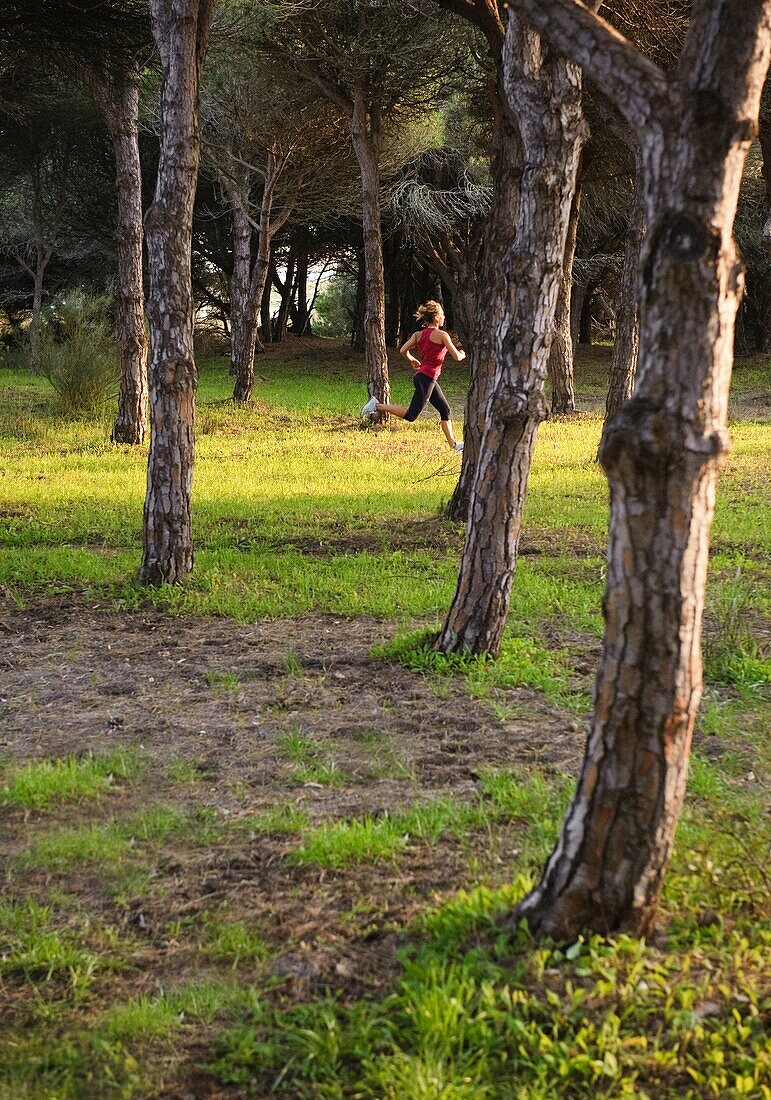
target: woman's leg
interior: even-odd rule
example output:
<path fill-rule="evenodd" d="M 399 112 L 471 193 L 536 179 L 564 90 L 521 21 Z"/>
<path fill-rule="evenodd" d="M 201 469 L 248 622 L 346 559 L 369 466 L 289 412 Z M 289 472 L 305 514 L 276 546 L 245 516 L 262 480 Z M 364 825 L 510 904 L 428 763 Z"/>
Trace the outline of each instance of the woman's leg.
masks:
<path fill-rule="evenodd" d="M 447 442 L 450 447 L 456 448 L 457 444 L 454 436 L 452 424 L 450 417 L 450 406 L 440 386 L 436 383 L 429 397 L 430 404 L 438 410 L 440 417 L 440 426 Z"/>
<path fill-rule="evenodd" d="M 375 407 L 375 411 L 380 413 L 383 412 L 404 419 L 408 410 L 408 406 L 377 403 Z"/>

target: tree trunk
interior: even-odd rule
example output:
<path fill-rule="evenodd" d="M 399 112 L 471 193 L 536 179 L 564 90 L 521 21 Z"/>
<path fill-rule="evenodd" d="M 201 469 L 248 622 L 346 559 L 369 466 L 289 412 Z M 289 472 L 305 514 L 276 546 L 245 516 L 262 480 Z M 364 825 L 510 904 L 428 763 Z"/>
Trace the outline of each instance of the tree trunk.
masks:
<path fill-rule="evenodd" d="M 353 110 L 350 119 L 352 141 L 361 175 L 365 286 L 364 343 L 368 395 L 377 397 L 380 402 L 389 404 L 391 397 L 385 335 L 385 289 L 383 259 L 380 198 L 379 156 L 382 139 L 377 114 L 368 112 L 363 84 L 357 81 Z M 384 413 L 376 418 L 381 422 L 388 419 Z"/>
<path fill-rule="evenodd" d="M 571 326 L 571 298 L 574 262 L 577 240 L 581 198 L 580 182 L 574 195 L 569 221 L 554 324 L 554 334 L 549 359 L 549 372 L 552 384 L 551 412 L 558 415 L 570 415 L 576 413 L 574 381 L 574 349 Z"/>
<path fill-rule="evenodd" d="M 303 227 L 299 233 L 300 240 L 298 252 L 297 271 L 297 292 L 296 327 L 298 336 L 304 336 L 308 332 L 310 324 L 310 315 L 308 307 L 308 293 L 309 249 L 307 228 Z"/>
<path fill-rule="evenodd" d="M 616 329 L 609 376 L 609 384 L 603 428 L 604 431 L 623 403 L 632 396 L 636 374 L 639 345 L 639 326 L 638 279 L 640 260 L 640 251 L 645 230 L 644 177 L 640 152 L 635 150 L 635 175 L 616 316 Z"/>
<path fill-rule="evenodd" d="M 731 234 L 744 160 L 752 137 L 771 47 L 771 0 L 696 0 L 676 76 L 670 81 L 638 52 L 572 5 L 517 0 L 532 19 L 541 19 L 555 49 L 573 50 L 577 60 L 585 59 L 590 76 L 634 125 L 642 148 L 647 229 L 641 256 L 640 365 L 636 390 L 607 430 L 599 455 L 610 481 L 611 517 L 604 609 L 607 624 L 595 692 L 595 709 L 579 784 L 559 840 L 539 884 L 517 910 L 534 931 L 565 940 L 591 929 L 606 932 L 622 927 L 643 935 L 651 930 L 684 796 L 689 750 L 701 693 L 701 626 L 709 543 L 718 471 L 728 447 L 726 432 L 735 315 L 744 280 Z"/>
<path fill-rule="evenodd" d="M 486 419 L 487 404 L 496 378 L 495 334 L 507 311 L 508 285 L 504 269 L 505 258 L 516 242 L 521 176 L 516 155 L 519 139 L 508 105 L 501 60 L 499 57 L 497 77 L 489 83 L 489 95 L 494 105 L 491 166 L 493 193 L 491 210 L 482 240 L 482 254 L 479 263 L 480 274 L 475 284 L 475 297 L 469 341 L 469 359 L 470 381 L 466 402 L 463 433 L 464 448 L 459 479 L 446 510 L 447 518 L 462 523 L 468 519 L 472 492 Z"/>
<path fill-rule="evenodd" d="M 583 345 L 591 346 L 593 341 L 592 336 L 592 319 L 591 312 L 598 283 L 595 279 L 588 282 L 584 289 L 579 317 L 578 342 Z"/>
<path fill-rule="evenodd" d="M 285 339 L 289 319 L 290 307 L 293 301 L 296 288 L 296 282 L 295 275 L 296 271 L 297 253 L 296 244 L 293 240 L 288 255 L 285 279 L 283 284 L 278 274 L 277 267 L 273 263 L 272 272 L 273 281 L 281 296 L 281 300 L 275 322 L 273 326 L 273 342 L 281 342 Z"/>
<path fill-rule="evenodd" d="M 356 293 L 354 302 L 351 332 L 351 346 L 353 350 L 364 353 L 365 347 L 365 339 L 364 320 L 366 309 L 366 284 L 364 254 L 363 248 L 357 248 L 356 287 Z"/>
<path fill-rule="evenodd" d="M 260 306 L 260 329 L 259 334 L 262 345 L 272 343 L 272 323 L 271 306 L 272 280 L 267 276 L 264 286 Z M 269 258 L 269 272 L 274 262 Z M 261 346 L 258 350 L 265 350 Z"/>
<path fill-rule="evenodd" d="M 528 478 L 537 427 L 546 415 L 544 392 L 557 298 L 580 154 L 587 133 L 581 105 L 581 80 L 579 68 L 542 49 L 539 37 L 510 15 L 504 48 L 506 86 L 512 111 L 516 111 L 520 140 L 521 162 L 527 166 L 526 183 L 520 190 L 513 246 L 505 258 L 506 303 L 496 329 L 495 368 L 483 414 L 484 422 L 478 462 L 470 499 L 469 522 L 456 592 L 435 647 L 443 653 L 498 654 L 507 617 Z"/>
<path fill-rule="evenodd" d="M 34 273 L 32 314 L 29 331 L 30 351 L 30 362 L 31 372 L 37 374 L 41 369 L 41 337 L 42 315 L 43 282 L 46 265 L 46 261 L 39 251 Z"/>
<path fill-rule="evenodd" d="M 249 210 L 250 178 L 245 174 L 239 178 L 221 173 L 220 178 L 223 190 L 227 196 L 233 219 L 233 273 L 231 279 L 231 360 L 234 379 L 233 402 L 244 405 L 250 400 L 254 383 L 254 360 L 257 349 L 262 350 L 259 333 L 259 316 L 270 264 L 271 220 L 273 188 L 275 183 L 275 164 L 271 153 L 269 156 L 261 204 L 256 257 L 252 262 L 253 230 Z"/>
<path fill-rule="evenodd" d="M 762 156 L 762 172 L 765 193 L 764 197 L 766 214 L 762 230 L 762 242 L 766 251 L 771 253 L 771 89 L 766 88 L 762 99 L 759 120 L 758 135 L 760 143 Z"/>
<path fill-rule="evenodd" d="M 228 194 L 233 218 L 233 271 L 231 282 L 231 357 L 234 380 L 233 400 L 237 403 L 246 403 L 250 399 L 254 382 L 254 360 L 257 335 L 257 312 L 260 299 L 254 302 L 251 295 L 251 269 L 252 229 L 248 213 L 248 208 L 242 196 L 236 194 L 235 190 Z"/>
<path fill-rule="evenodd" d="M 117 415 L 112 432 L 112 442 L 134 445 L 144 444 L 148 430 L 148 384 L 142 260 L 143 229 L 142 218 L 142 180 L 139 147 L 139 66 L 129 63 L 116 73 L 95 72 L 90 84 L 97 106 L 111 136 L 116 161 L 117 241 L 117 331 L 120 366 L 120 380 Z"/>
<path fill-rule="evenodd" d="M 161 148 L 154 201 L 146 220 L 150 286 L 148 310 L 152 352 L 150 379 L 152 426 L 144 520 L 144 549 L 140 578 L 147 584 L 178 583 L 192 570 L 191 492 L 194 455 L 194 415 L 197 378 L 193 347 L 193 309 L 191 279 L 192 218 L 200 150 L 198 95 L 211 15 L 212 0 L 150 0 L 153 31 L 163 67 Z"/>

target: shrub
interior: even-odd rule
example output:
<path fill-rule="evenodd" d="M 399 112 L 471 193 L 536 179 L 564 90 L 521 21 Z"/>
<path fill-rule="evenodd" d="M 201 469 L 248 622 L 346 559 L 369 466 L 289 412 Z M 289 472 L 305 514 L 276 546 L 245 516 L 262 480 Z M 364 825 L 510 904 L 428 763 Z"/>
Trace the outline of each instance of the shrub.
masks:
<path fill-rule="evenodd" d="M 315 302 L 313 317 L 313 328 L 318 335 L 326 337 L 341 337 L 350 336 L 353 326 L 356 292 L 355 281 L 344 275 L 334 275 L 320 291 Z"/>
<path fill-rule="evenodd" d="M 230 356 L 230 338 L 225 332 L 221 325 L 211 322 L 196 324 L 194 335 L 194 353 L 196 361 L 213 357 Z"/>
<path fill-rule="evenodd" d="M 58 298 L 46 310 L 41 331 L 41 373 L 49 382 L 58 395 L 62 409 L 67 414 L 91 413 L 101 411 L 117 394 L 119 374 L 118 354 L 111 322 L 111 298 L 107 295 L 92 295 L 80 290 L 72 290 Z"/>

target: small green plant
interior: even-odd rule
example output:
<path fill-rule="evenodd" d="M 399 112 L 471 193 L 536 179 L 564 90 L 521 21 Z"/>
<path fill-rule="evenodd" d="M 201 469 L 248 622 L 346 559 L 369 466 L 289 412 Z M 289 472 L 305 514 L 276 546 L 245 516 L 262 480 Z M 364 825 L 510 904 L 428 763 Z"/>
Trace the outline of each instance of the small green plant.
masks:
<path fill-rule="evenodd" d="M 234 690 L 238 688 L 239 682 L 238 676 L 234 673 L 221 670 L 208 670 L 204 675 L 204 679 L 208 686 L 222 688 L 228 690 Z"/>
<path fill-rule="evenodd" d="M 259 814 L 241 819 L 238 824 L 255 836 L 263 834 L 268 835 L 297 834 L 310 826 L 310 818 L 306 810 L 294 805 L 288 805 L 283 807 L 267 810 Z"/>
<path fill-rule="evenodd" d="M 227 963 L 233 971 L 245 963 L 251 963 L 265 959 L 267 955 L 267 948 L 258 931 L 243 921 L 212 921 L 207 925 L 204 952 L 215 961 Z"/>
<path fill-rule="evenodd" d="M 135 846 L 160 840 L 190 826 L 190 816 L 180 809 L 172 806 L 148 808 L 126 821 L 109 821 L 103 824 L 89 824 L 73 828 L 52 830 L 37 838 L 19 857 L 21 864 L 62 872 L 84 865 L 93 865 L 107 868 L 120 866 L 128 857 Z"/>
<path fill-rule="evenodd" d="M 116 344 L 110 321 L 111 299 L 106 295 L 90 295 L 80 290 L 72 290 L 57 299 L 45 314 L 40 335 L 40 371 L 57 393 L 62 411 L 68 415 L 100 412 L 117 393 L 118 381 L 118 361 Z"/>
<path fill-rule="evenodd" d="M 114 787 L 116 780 L 128 780 L 136 777 L 143 767 L 143 762 L 135 749 L 124 749 L 106 756 L 89 755 L 31 762 L 19 768 L 7 769 L 0 790 L 0 803 L 13 804 L 39 810 L 70 801 L 80 801 L 97 798 Z"/>

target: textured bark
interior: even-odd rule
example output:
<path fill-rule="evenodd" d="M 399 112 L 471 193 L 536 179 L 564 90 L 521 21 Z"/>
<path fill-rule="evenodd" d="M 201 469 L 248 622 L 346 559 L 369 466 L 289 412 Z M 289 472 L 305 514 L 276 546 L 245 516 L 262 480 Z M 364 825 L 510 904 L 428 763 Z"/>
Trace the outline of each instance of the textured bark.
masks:
<path fill-rule="evenodd" d="M 471 497 L 486 420 L 487 405 L 496 376 L 496 354 L 495 337 L 502 319 L 506 316 L 508 287 L 504 260 L 516 241 L 521 179 L 516 153 L 519 137 L 508 107 L 501 52 L 502 36 L 496 52 L 497 75 L 490 83 L 488 92 L 493 108 L 493 133 L 491 151 L 491 168 L 493 191 L 492 206 L 482 239 L 478 278 L 465 280 L 474 290 L 474 304 L 469 317 L 469 361 L 470 381 L 466 402 L 463 431 L 464 447 L 460 476 L 446 510 L 447 518 L 465 522 L 469 516 Z"/>
<path fill-rule="evenodd" d="M 638 279 L 640 263 L 640 254 L 645 228 L 644 182 L 642 161 L 639 149 L 635 149 L 635 177 L 618 299 L 615 338 L 609 373 L 609 381 L 603 429 L 607 427 L 624 402 L 632 396 L 636 374 L 639 349 L 639 324 Z"/>
<path fill-rule="evenodd" d="M 233 221 L 233 272 L 231 280 L 231 359 L 234 378 L 233 400 L 237 403 L 245 403 L 250 400 L 254 382 L 254 357 L 258 336 L 258 314 L 268 270 L 269 255 L 261 254 L 252 269 L 252 229 L 246 204 L 238 194 L 229 195 Z"/>
<path fill-rule="evenodd" d="M 268 344 L 272 342 L 272 326 L 271 303 L 272 283 L 269 277 L 265 282 L 260 307 L 260 340 L 263 345 Z M 272 256 L 269 262 L 272 266 Z"/>
<path fill-rule="evenodd" d="M 766 215 L 762 230 L 762 240 L 765 250 L 771 254 L 771 90 L 766 89 L 762 102 L 759 118 L 759 137 L 762 155 L 762 172 L 765 188 L 765 205 Z"/>
<path fill-rule="evenodd" d="M 144 550 L 140 575 L 145 584 L 178 583 L 192 568 L 191 492 L 194 456 L 194 417 L 197 376 L 193 348 L 193 307 L 191 281 L 192 218 L 200 151 L 198 95 L 211 15 L 212 0 L 150 0 L 153 31 L 163 66 L 161 147 L 155 195 L 146 223 L 150 284 L 148 311 L 152 349 L 150 384 L 152 428 L 144 518 Z"/>
<path fill-rule="evenodd" d="M 144 444 L 148 430 L 148 384 L 142 260 L 143 229 L 142 220 L 142 181 L 139 148 L 139 94 L 140 70 L 138 65 L 130 64 L 114 72 L 107 70 L 95 71 L 89 82 L 95 101 L 110 134 L 116 159 L 117 241 L 117 330 L 120 366 L 120 381 L 117 416 L 112 431 L 113 442 L 135 445 Z"/>
<path fill-rule="evenodd" d="M 262 195 L 255 256 L 253 226 L 250 210 L 250 189 L 251 175 L 248 171 L 220 173 L 220 181 L 232 213 L 233 223 L 233 273 L 231 279 L 231 360 L 234 379 L 233 401 L 242 404 L 250 401 L 254 383 L 254 359 L 256 351 L 263 351 L 259 333 L 259 319 L 271 261 L 271 242 L 276 233 L 285 223 L 291 211 L 291 206 L 285 206 L 280 217 L 272 222 L 272 212 L 274 188 L 285 163 L 279 162 L 272 150 L 268 152 Z"/>
<path fill-rule="evenodd" d="M 296 276 L 297 248 L 296 241 L 292 239 L 287 259 L 286 274 L 283 283 L 280 277 L 275 262 L 271 268 L 271 278 L 280 295 L 281 299 L 276 318 L 273 327 L 273 342 L 280 342 L 285 339 L 289 320 L 290 310 L 296 287 Z"/>
<path fill-rule="evenodd" d="M 728 447 L 726 425 L 736 307 L 744 284 L 732 233 L 743 163 L 755 129 L 761 89 L 771 51 L 771 0 L 696 0 L 678 69 L 671 80 L 574 0 L 514 0 L 559 49 L 572 52 L 635 129 L 643 159 L 647 229 L 641 256 L 640 347 L 637 389 L 607 430 L 599 455 L 610 482 L 611 516 L 604 609 L 606 626 L 591 726 L 580 780 L 559 841 L 538 885 L 517 910 L 537 932 L 568 940 L 583 931 L 627 928 L 641 935 L 651 930 L 683 800 L 692 731 L 701 696 L 701 628 L 710 531 L 719 466 Z"/>
<path fill-rule="evenodd" d="M 571 323 L 571 300 L 573 277 L 573 270 L 577 241 L 581 199 L 580 184 L 577 184 L 571 209 L 555 315 L 553 340 L 549 357 L 549 373 L 552 385 L 551 412 L 557 415 L 570 415 L 576 412 L 574 380 L 574 348 Z"/>
<path fill-rule="evenodd" d="M 504 47 L 506 91 L 518 125 L 522 182 L 516 213 L 514 242 L 504 259 L 505 303 L 495 331 L 495 367 L 486 389 L 481 442 L 470 500 L 469 521 L 455 596 L 435 646 L 441 651 L 498 654 L 509 605 L 528 478 L 537 428 L 546 415 L 544 392 L 557 298 L 580 154 L 587 133 L 581 105 L 581 76 L 577 67 L 545 50 L 538 36 L 510 14 Z"/>
<path fill-rule="evenodd" d="M 357 82 L 350 122 L 351 137 L 361 176 L 365 288 L 364 344 L 368 394 L 377 396 L 380 402 L 387 404 L 391 399 L 385 333 L 385 285 L 383 259 L 379 165 L 382 136 L 377 113 L 367 109 L 366 90 L 362 82 Z M 377 417 L 381 422 L 388 419 L 384 413 Z"/>

